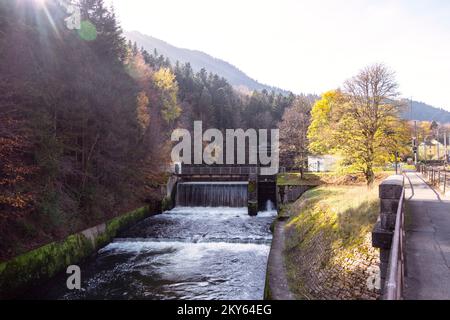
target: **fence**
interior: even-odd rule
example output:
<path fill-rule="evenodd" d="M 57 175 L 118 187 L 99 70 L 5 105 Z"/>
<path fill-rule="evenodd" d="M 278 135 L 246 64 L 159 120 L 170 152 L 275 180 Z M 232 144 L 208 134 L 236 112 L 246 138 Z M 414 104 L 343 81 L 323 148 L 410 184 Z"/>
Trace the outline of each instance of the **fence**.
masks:
<path fill-rule="evenodd" d="M 255 166 L 256 167 L 242 166 L 227 167 L 209 166 L 183 166 L 181 170 L 181 175 L 237 175 L 241 175 L 260 174 L 260 168 Z"/>
<path fill-rule="evenodd" d="M 423 164 L 419 164 L 417 168 L 418 173 L 419 171 L 423 176 L 427 178 L 428 182 L 432 185 L 438 187 L 443 194 L 445 194 L 449 191 L 450 185 L 450 171 L 446 170 L 445 167 L 438 167 L 428 166 Z"/>
<path fill-rule="evenodd" d="M 381 183 L 379 188 L 380 208 L 380 217 L 373 230 L 372 235 L 372 246 L 380 249 L 380 275 L 382 294 L 382 298 L 386 300 L 398 300 L 402 299 L 405 270 L 405 258 L 404 250 L 405 246 L 404 211 L 405 187 L 405 180 L 403 175 L 394 175 L 387 178 Z"/>
<path fill-rule="evenodd" d="M 405 247 L 404 208 L 405 189 L 403 189 L 396 216 L 396 220 L 395 229 L 393 237 L 386 282 L 384 297 L 385 300 L 401 300 L 403 292 L 405 268 L 405 256 L 404 251 Z"/>

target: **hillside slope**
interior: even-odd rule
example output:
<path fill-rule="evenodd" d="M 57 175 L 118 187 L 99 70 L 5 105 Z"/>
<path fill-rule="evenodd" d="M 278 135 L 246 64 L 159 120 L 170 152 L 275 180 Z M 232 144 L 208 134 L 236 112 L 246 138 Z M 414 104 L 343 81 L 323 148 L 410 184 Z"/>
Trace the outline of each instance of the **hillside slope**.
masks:
<path fill-rule="evenodd" d="M 450 112 L 443 109 L 434 107 L 423 102 L 413 101 L 412 104 L 412 111 L 410 107 L 406 108 L 408 109 L 403 114 L 403 118 L 408 120 L 431 121 L 436 121 L 440 123 L 450 123 Z M 408 101 L 405 103 L 410 106 L 410 102 Z"/>
<path fill-rule="evenodd" d="M 251 78 L 236 67 L 225 61 L 213 57 L 201 51 L 179 48 L 159 39 L 143 34 L 137 31 L 124 32 L 127 39 L 137 43 L 139 47 L 143 47 L 149 52 L 153 53 L 156 48 L 158 54 L 168 57 L 173 64 L 177 61 L 181 63 L 185 63 L 189 62 L 196 73 L 203 68 L 210 72 L 217 74 L 225 78 L 234 87 L 260 91 L 264 89 L 271 91 L 272 90 L 283 93 L 287 93 L 287 91 L 282 89 L 263 84 Z M 434 107 L 423 102 L 413 101 L 412 113 L 410 107 L 402 114 L 403 118 L 408 120 L 431 121 L 437 121 L 443 123 L 450 123 L 450 112 L 443 109 Z M 409 101 L 405 100 L 405 104 L 409 106 Z"/>
<path fill-rule="evenodd" d="M 176 47 L 166 42 L 136 31 L 124 32 L 127 39 L 137 43 L 139 47 L 143 47 L 152 54 L 155 48 L 158 53 L 166 57 L 168 57 L 173 64 L 177 61 L 181 63 L 185 63 L 189 62 L 194 71 L 197 72 L 203 68 L 210 72 L 220 75 L 229 81 L 229 83 L 236 87 L 244 87 L 251 90 L 261 90 L 265 89 L 269 91 L 273 90 L 277 92 L 287 93 L 287 91 L 260 83 L 247 75 L 236 67 L 225 61 L 213 57 L 201 51 L 185 49 Z"/>

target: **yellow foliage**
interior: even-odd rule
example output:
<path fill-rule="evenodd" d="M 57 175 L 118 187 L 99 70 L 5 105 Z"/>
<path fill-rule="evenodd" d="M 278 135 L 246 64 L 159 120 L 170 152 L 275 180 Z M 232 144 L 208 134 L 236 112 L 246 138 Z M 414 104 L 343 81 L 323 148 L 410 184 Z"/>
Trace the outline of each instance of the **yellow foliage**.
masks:
<path fill-rule="evenodd" d="M 329 91 L 324 93 L 321 99 L 316 102 L 313 107 L 311 112 L 312 118 L 311 124 L 308 130 L 309 149 L 312 153 L 319 154 L 323 154 L 332 152 L 333 146 L 332 142 L 330 138 L 331 134 L 331 128 L 330 126 L 333 106 L 337 104 L 342 97 L 342 94 L 338 91 Z"/>
<path fill-rule="evenodd" d="M 148 127 L 150 123 L 150 114 L 148 109 L 149 105 L 149 100 L 145 92 L 142 91 L 138 94 L 137 99 L 137 119 L 140 126 L 143 131 L 145 131 Z"/>
<path fill-rule="evenodd" d="M 358 106 L 351 102 L 349 96 L 339 91 L 329 91 L 315 104 L 312 110 L 312 120 L 308 131 L 309 147 L 310 152 L 317 154 L 335 154 L 342 157 L 341 165 L 351 170 L 372 174 L 374 166 L 382 166 L 395 160 L 394 152 L 407 153 L 410 141 L 410 130 L 407 123 L 399 118 L 395 111 L 395 106 L 380 104 L 374 116 L 375 109 L 368 108 L 364 105 Z"/>
<path fill-rule="evenodd" d="M 163 118 L 167 123 L 171 123 L 179 117 L 181 113 L 181 109 L 178 103 L 177 99 L 178 89 L 178 85 L 176 81 L 175 76 L 172 71 L 168 68 L 162 68 L 153 74 L 153 79 L 156 86 L 161 92 L 160 100 L 162 105 L 161 113 Z"/>
<path fill-rule="evenodd" d="M 166 90 L 174 90 L 174 89 L 178 90 L 177 84 L 175 80 L 175 76 L 169 68 L 162 68 L 158 70 L 158 71 L 154 73 L 153 78 L 156 85 L 159 89 Z"/>

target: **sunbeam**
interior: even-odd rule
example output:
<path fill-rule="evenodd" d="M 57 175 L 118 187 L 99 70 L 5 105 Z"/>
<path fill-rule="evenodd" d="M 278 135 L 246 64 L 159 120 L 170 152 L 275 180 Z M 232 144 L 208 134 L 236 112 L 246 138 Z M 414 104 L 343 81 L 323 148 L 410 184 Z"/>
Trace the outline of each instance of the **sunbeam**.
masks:
<path fill-rule="evenodd" d="M 59 31 L 52 16 L 51 15 L 47 7 L 47 1 L 49 0 L 33 0 L 40 4 L 45 13 L 46 16 L 53 30 L 59 39 L 60 38 L 61 38 Z"/>

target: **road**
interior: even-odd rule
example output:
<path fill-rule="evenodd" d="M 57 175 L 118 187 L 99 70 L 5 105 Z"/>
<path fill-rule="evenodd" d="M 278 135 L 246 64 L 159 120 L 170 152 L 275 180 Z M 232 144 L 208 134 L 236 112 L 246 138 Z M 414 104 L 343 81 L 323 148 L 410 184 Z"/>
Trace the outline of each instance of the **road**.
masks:
<path fill-rule="evenodd" d="M 411 172 L 406 174 L 407 178 L 406 183 L 407 188 L 406 195 L 406 273 L 404 299 L 409 300 L 450 300 L 450 198 L 443 196 L 427 185 L 421 174 Z"/>

